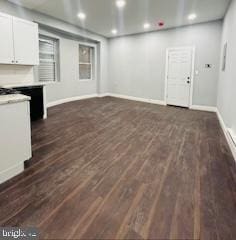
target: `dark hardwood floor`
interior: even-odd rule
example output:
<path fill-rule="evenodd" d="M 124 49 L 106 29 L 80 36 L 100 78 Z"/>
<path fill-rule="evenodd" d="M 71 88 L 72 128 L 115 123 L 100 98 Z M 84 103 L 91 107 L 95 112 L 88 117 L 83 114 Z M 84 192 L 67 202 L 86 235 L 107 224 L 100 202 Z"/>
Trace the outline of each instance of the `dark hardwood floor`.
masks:
<path fill-rule="evenodd" d="M 33 158 L 26 171 L 12 180 L 0 186 L 0 226 L 34 226 L 39 227 L 42 239 L 173 239 L 191 240 L 195 239 L 208 240 L 236 240 L 236 174 L 235 163 L 217 119 L 216 114 L 135 102 L 107 97 L 99 99 L 92 99 L 60 105 L 49 109 L 49 118 L 45 121 L 38 121 L 32 125 Z"/>

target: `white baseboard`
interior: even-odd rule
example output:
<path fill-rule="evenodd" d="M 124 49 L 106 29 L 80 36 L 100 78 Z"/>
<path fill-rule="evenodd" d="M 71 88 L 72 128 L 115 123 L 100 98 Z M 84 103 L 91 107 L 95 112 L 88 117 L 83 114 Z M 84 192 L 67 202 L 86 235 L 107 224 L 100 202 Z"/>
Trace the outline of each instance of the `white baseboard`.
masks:
<path fill-rule="evenodd" d="M 227 127 L 218 109 L 217 110 L 216 112 L 221 126 L 225 135 L 227 141 L 232 153 L 235 160 L 236 162 L 236 139 L 234 139 L 235 137 L 232 133 L 231 129 L 227 128 Z"/>
<path fill-rule="evenodd" d="M 229 132 L 231 139 L 232 137 L 233 142 L 235 145 L 236 147 L 236 135 L 234 131 L 232 129 L 228 128 L 228 132 Z"/>
<path fill-rule="evenodd" d="M 24 171 L 24 163 L 20 163 L 20 164 L 14 166 L 9 169 L 5 170 L 1 172 L 0 173 L 0 184 L 3 183 L 8 180 L 19 174 Z"/>
<path fill-rule="evenodd" d="M 48 103 L 47 106 L 48 108 L 65 103 L 81 100 L 92 98 L 101 97 L 107 97 L 107 96 L 124 99 L 135 101 L 148 103 L 160 105 L 166 105 L 165 101 L 159 100 L 150 99 L 135 97 L 126 95 L 111 93 L 104 93 L 102 94 L 93 94 L 89 95 L 79 96 L 63 99 Z M 207 111 L 212 112 L 216 112 L 216 107 L 207 106 L 193 105 L 190 108 L 190 109 L 195 110 Z"/>
<path fill-rule="evenodd" d="M 189 108 L 193 110 L 205 111 L 212 112 L 216 112 L 217 110 L 217 108 L 215 107 L 209 106 L 197 105 L 193 105 Z"/>
<path fill-rule="evenodd" d="M 166 105 L 165 101 L 159 100 L 148 99 L 135 97 L 131 96 L 117 94 L 111 93 L 110 92 L 109 96 L 117 98 L 125 99 L 129 100 L 142 102 L 155 104 L 162 105 Z"/>
<path fill-rule="evenodd" d="M 58 105 L 70 102 L 81 100 L 92 98 L 98 97 L 98 94 L 92 94 L 90 95 L 78 96 L 69 98 L 63 99 L 48 103 L 47 106 L 48 108 Z"/>
<path fill-rule="evenodd" d="M 47 104 L 47 108 L 48 108 L 65 103 L 81 100 L 98 97 L 105 97 L 109 96 L 112 97 L 125 99 L 129 100 L 142 102 L 155 104 L 162 105 L 166 105 L 164 101 L 158 100 L 149 99 L 133 97 L 131 96 L 117 94 L 109 93 L 105 93 L 103 94 L 94 94 L 81 96 L 68 98 L 59 100 L 52 102 L 51 102 Z"/>

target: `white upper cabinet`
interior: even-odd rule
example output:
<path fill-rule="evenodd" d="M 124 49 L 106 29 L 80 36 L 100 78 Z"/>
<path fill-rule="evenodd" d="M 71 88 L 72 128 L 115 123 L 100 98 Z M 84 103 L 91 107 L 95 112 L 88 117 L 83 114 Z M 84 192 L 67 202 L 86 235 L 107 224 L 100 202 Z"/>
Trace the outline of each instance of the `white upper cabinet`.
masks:
<path fill-rule="evenodd" d="M 29 65 L 38 65 L 39 63 L 39 48 L 38 29 L 38 25 L 32 22 L 27 21 L 17 18 L 13 17 L 13 36 L 14 42 L 15 60 L 16 64 Z"/>
<path fill-rule="evenodd" d="M 0 13 L 0 63 L 5 64 L 31 65 L 39 65 L 39 53 L 38 32 L 38 25 L 35 23 L 18 18 L 7 15 Z"/>
<path fill-rule="evenodd" d="M 10 64 L 14 63 L 14 55 L 13 40 L 12 21 L 12 17 L 8 15 L 0 13 L 0 55 L 0 63 L 3 64 Z"/>

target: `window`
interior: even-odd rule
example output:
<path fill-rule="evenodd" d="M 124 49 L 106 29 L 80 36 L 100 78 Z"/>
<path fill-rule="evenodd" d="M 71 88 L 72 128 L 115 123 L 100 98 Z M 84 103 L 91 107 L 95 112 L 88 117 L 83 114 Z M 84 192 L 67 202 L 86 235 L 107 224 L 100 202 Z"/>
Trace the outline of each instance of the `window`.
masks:
<path fill-rule="evenodd" d="M 79 80 L 92 80 L 93 78 L 93 64 L 94 52 L 94 48 L 90 46 L 80 45 L 79 46 Z"/>
<path fill-rule="evenodd" d="M 58 40 L 49 37 L 41 36 L 39 38 L 39 54 L 40 62 L 38 70 L 39 77 L 39 81 L 42 82 L 55 82 L 59 80 L 58 77 L 59 60 L 58 57 L 59 56 L 58 51 Z"/>

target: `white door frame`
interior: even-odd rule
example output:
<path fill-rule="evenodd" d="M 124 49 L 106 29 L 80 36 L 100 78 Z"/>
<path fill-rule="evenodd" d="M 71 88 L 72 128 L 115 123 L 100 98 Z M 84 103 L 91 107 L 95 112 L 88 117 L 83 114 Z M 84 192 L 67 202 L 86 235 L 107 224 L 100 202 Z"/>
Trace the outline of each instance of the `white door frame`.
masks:
<path fill-rule="evenodd" d="M 195 57 L 196 47 L 194 46 L 187 46 L 185 47 L 175 47 L 167 48 L 166 51 L 166 59 L 165 76 L 165 82 L 164 97 L 165 105 L 167 105 L 167 101 L 168 83 L 168 78 L 169 62 L 168 55 L 169 57 L 169 52 L 175 50 L 187 49 L 191 49 L 193 54 L 192 55 L 192 67 L 191 74 L 190 91 L 190 95 L 189 108 L 191 108 L 193 104 L 193 92 L 194 80 L 195 62 Z"/>

